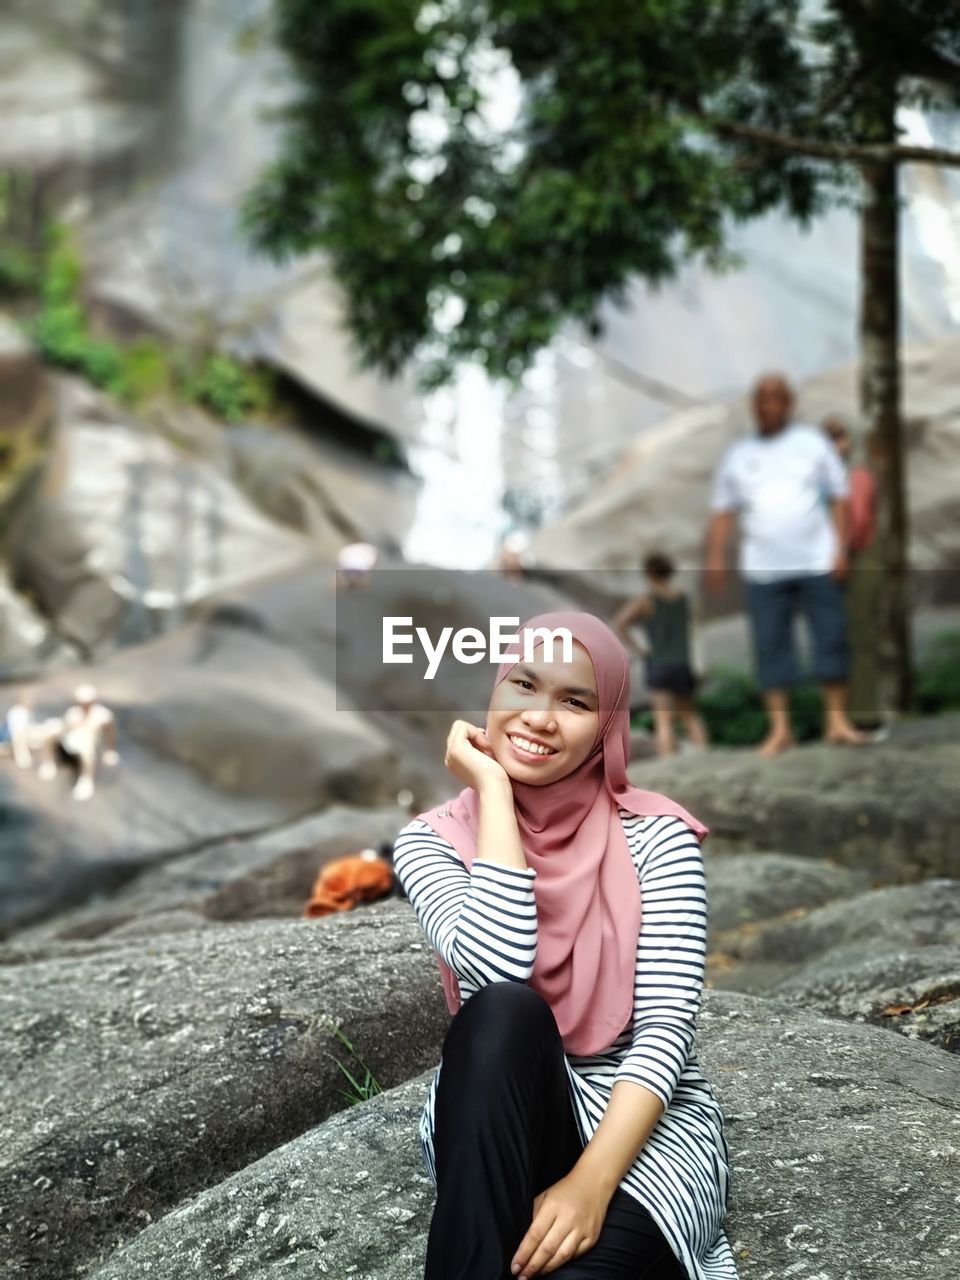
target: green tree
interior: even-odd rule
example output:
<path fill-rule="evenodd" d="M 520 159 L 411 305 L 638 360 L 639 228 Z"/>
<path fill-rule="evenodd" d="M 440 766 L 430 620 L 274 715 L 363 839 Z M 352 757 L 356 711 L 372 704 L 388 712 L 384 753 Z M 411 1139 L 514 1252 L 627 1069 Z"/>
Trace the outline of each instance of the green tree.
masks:
<path fill-rule="evenodd" d="M 278 257 L 322 249 L 343 289 L 348 322 L 365 362 L 393 374 L 418 355 L 430 381 L 443 381 L 461 359 L 480 361 L 493 376 L 516 377 L 565 322 L 577 321 L 596 333 L 601 303 L 621 298 L 630 279 L 664 280 L 691 257 L 722 267 L 729 225 L 777 207 L 804 223 L 836 201 L 857 200 L 863 222 L 862 409 L 879 440 L 879 535 L 889 588 L 885 634 L 893 701 L 906 707 L 911 696 L 906 564 L 907 522 L 900 415 L 897 172 L 902 162 L 960 164 L 960 155 L 899 142 L 897 108 L 956 99 L 960 84 L 960 4 L 950 0 L 684 0 L 377 0 L 276 0 L 276 37 L 294 69 L 295 93 L 283 117 L 281 154 L 250 194 L 244 213 L 254 243 Z M 518 79 L 520 108 L 510 127 L 493 127 L 485 90 L 506 65 Z"/>

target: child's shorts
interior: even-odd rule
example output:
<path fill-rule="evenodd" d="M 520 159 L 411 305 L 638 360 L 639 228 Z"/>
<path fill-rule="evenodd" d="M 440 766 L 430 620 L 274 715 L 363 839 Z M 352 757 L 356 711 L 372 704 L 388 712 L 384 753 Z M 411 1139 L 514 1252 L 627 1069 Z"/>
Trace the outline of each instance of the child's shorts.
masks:
<path fill-rule="evenodd" d="M 651 691 L 671 693 L 681 697 L 689 697 L 695 692 L 698 680 L 688 663 L 666 662 L 650 659 L 647 664 L 647 686 Z"/>

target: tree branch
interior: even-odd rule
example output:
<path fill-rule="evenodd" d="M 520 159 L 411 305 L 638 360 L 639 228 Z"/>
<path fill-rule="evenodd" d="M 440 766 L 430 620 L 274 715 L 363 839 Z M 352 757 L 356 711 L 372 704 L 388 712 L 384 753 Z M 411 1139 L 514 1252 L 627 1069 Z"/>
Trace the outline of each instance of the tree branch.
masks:
<path fill-rule="evenodd" d="M 709 129 L 719 136 L 756 144 L 761 147 L 786 154 L 853 164 L 902 163 L 930 164 L 947 167 L 960 167 L 960 152 L 941 148 L 880 144 L 832 143 L 785 133 L 780 131 L 715 117 L 706 113 L 696 112 L 697 118 Z"/>

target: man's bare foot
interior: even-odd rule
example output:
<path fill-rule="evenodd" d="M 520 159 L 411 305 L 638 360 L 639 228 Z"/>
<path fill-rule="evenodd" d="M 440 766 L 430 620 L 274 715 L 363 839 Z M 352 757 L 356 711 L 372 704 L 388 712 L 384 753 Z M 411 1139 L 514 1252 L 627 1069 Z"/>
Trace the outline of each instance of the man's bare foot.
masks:
<path fill-rule="evenodd" d="M 876 735 L 859 730 L 851 724 L 834 726 L 824 734 L 824 743 L 832 745 L 846 745 L 859 746 L 868 745 L 878 740 Z"/>
<path fill-rule="evenodd" d="M 772 733 L 762 742 L 758 749 L 758 754 L 765 757 L 772 757 L 795 746 L 794 740 L 790 735 L 779 733 Z"/>

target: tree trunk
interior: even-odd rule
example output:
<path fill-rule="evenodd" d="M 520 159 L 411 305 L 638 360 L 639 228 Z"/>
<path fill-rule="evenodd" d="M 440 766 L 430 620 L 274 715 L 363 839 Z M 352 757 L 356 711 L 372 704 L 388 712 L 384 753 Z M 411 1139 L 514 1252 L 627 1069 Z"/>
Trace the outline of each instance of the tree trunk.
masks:
<path fill-rule="evenodd" d="M 862 245 L 861 346 L 861 408 L 863 420 L 873 439 L 872 459 L 877 481 L 877 558 L 883 580 L 877 595 L 881 608 L 875 631 L 880 668 L 880 711 L 909 711 L 913 698 L 913 674 L 907 553 L 908 543 L 908 514 L 901 400 L 898 173 L 894 163 L 863 168 L 864 198 L 861 216 Z M 891 143 L 895 138 L 895 94 L 888 95 L 883 132 Z M 869 642 L 865 637 L 852 636 L 853 644 Z"/>

